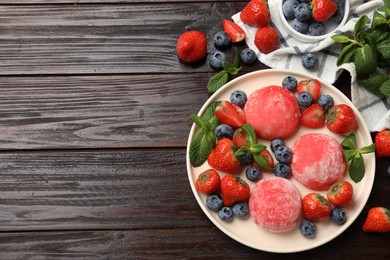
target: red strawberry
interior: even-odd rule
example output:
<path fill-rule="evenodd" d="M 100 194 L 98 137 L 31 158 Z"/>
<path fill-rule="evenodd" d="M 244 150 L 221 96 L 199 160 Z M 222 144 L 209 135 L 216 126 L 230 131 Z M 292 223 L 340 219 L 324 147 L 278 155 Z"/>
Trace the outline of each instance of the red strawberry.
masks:
<path fill-rule="evenodd" d="M 245 132 L 240 128 L 234 132 L 233 137 L 232 139 L 235 144 L 237 148 L 240 148 L 244 146 L 248 146 L 247 145 L 246 135 Z"/>
<path fill-rule="evenodd" d="M 179 58 L 186 62 L 195 62 L 200 60 L 206 56 L 207 50 L 207 41 L 206 37 L 202 32 L 196 31 L 189 31 L 184 33 L 179 37 L 176 48 L 177 54 Z"/>
<path fill-rule="evenodd" d="M 240 161 L 235 155 L 236 148 L 232 140 L 227 138 L 223 138 L 218 141 L 215 147 L 212 151 L 208 157 L 208 162 L 210 166 L 218 170 L 226 172 L 233 173 L 237 172 L 240 167 Z"/>
<path fill-rule="evenodd" d="M 274 168 L 275 165 L 274 160 L 270 152 L 266 149 L 259 153 L 264 159 L 270 168 Z M 262 168 L 262 171 L 267 172 L 269 172 L 269 170 L 265 169 Z M 254 161 L 254 165 L 255 165 L 259 166 L 257 165 Z"/>
<path fill-rule="evenodd" d="M 341 180 L 335 183 L 331 186 L 327 192 L 327 198 L 329 202 L 335 206 L 342 207 L 348 206 L 352 204 L 353 194 L 353 186 L 349 182 Z"/>
<path fill-rule="evenodd" d="M 337 10 L 337 4 L 332 0 L 313 0 L 312 3 L 312 18 L 318 22 L 324 22 L 328 20 Z"/>
<path fill-rule="evenodd" d="M 317 104 L 313 104 L 306 109 L 301 113 L 300 119 L 300 123 L 305 126 L 311 128 L 320 128 L 324 126 L 325 126 L 325 117 L 324 112 L 325 112 L 322 106 L 321 105 L 316 103 Z"/>
<path fill-rule="evenodd" d="M 223 30 L 228 34 L 231 40 L 231 42 L 236 43 L 234 42 L 239 42 L 245 39 L 245 33 L 240 26 L 230 20 L 224 19 L 222 23 Z"/>
<path fill-rule="evenodd" d="M 250 188 L 249 186 L 241 177 L 230 174 L 227 174 L 222 178 L 221 183 L 221 193 L 223 200 L 224 205 L 227 206 L 231 206 L 237 202 L 244 201 L 248 199 L 250 195 Z"/>
<path fill-rule="evenodd" d="M 245 123 L 245 116 L 243 111 L 241 108 L 234 104 L 232 104 L 228 101 L 221 101 L 215 111 L 215 115 L 216 115 L 220 123 L 225 124 L 227 124 L 235 128 L 237 128 L 242 127 Z"/>
<path fill-rule="evenodd" d="M 326 122 L 326 126 L 331 132 L 339 134 L 347 134 L 357 129 L 358 125 L 354 112 L 351 107 L 345 104 L 338 104 L 331 107 L 326 115 L 325 122 Z"/>
<path fill-rule="evenodd" d="M 311 93 L 313 97 L 313 103 L 317 102 L 318 98 L 320 94 L 321 87 L 321 83 L 316 79 L 310 79 L 308 80 L 302 80 L 298 83 L 297 88 L 297 93 L 299 94 L 306 91 L 307 92 Z"/>
<path fill-rule="evenodd" d="M 314 193 L 314 192 L 306 195 L 302 200 L 302 205 L 304 217 L 306 220 L 313 221 L 317 221 L 330 216 L 331 211 L 332 209 L 331 205 L 327 199 L 320 194 L 318 193 Z"/>
<path fill-rule="evenodd" d="M 206 194 L 210 194 L 215 192 L 220 188 L 221 180 L 219 174 L 216 170 L 212 169 L 208 169 L 200 174 L 197 179 L 195 183 L 195 186 L 198 191 Z"/>
<path fill-rule="evenodd" d="M 369 210 L 367 217 L 363 225 L 363 231 L 368 232 L 374 232 L 385 233 L 390 231 L 390 211 L 387 209 L 383 207 L 374 207 Z"/>
<path fill-rule="evenodd" d="M 390 157 L 390 130 L 381 130 L 375 137 L 375 148 L 376 156 L 379 157 Z"/>
<path fill-rule="evenodd" d="M 280 37 L 278 33 L 273 27 L 268 26 L 258 29 L 255 35 L 255 39 L 254 41 L 255 45 L 259 50 L 261 52 L 266 54 L 271 52 L 275 50 L 279 47 L 280 43 Z"/>
<path fill-rule="evenodd" d="M 240 14 L 240 18 L 242 22 L 248 25 L 258 27 L 263 27 L 269 24 L 271 20 L 270 15 L 270 13 L 266 0 L 251 0 L 243 9 Z"/>

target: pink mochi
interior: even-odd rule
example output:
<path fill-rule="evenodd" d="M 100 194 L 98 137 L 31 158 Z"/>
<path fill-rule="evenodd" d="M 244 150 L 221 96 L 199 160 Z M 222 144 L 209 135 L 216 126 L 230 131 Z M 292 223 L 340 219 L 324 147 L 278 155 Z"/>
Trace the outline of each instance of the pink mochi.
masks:
<path fill-rule="evenodd" d="M 309 188 L 315 190 L 325 190 L 329 189 L 331 185 L 343 177 L 346 166 L 343 154 L 343 149 L 336 139 L 326 134 L 314 133 L 309 133 L 299 137 L 294 143 L 291 149 L 293 156 L 291 164 L 292 174 L 300 183 Z"/>
<path fill-rule="evenodd" d="M 249 201 L 249 208 L 250 214 L 258 226 L 267 231 L 277 233 L 285 232 L 291 230 L 296 226 L 300 219 L 302 211 L 301 200 L 301 195 L 299 191 L 293 183 L 285 178 L 277 177 L 271 177 L 266 179 L 263 179 L 256 184 L 252 191 Z"/>
<path fill-rule="evenodd" d="M 246 122 L 252 125 L 258 137 L 268 140 L 272 140 L 276 138 L 287 138 L 293 134 L 299 122 L 300 110 L 296 98 L 292 92 L 280 86 L 271 85 L 257 90 L 249 96 L 244 109 L 246 120 Z"/>

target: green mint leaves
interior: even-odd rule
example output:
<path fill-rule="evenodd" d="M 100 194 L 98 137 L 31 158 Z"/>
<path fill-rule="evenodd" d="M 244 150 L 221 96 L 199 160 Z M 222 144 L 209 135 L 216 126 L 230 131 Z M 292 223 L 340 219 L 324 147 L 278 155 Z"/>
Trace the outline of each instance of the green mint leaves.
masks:
<path fill-rule="evenodd" d="M 197 125 L 200 129 L 200 131 L 196 133 L 193 139 L 190 144 L 189 153 L 190 161 L 193 166 L 197 167 L 203 164 L 207 159 L 209 155 L 214 147 L 216 143 L 215 132 L 215 128 L 218 126 L 219 122 L 214 112 L 220 102 L 214 102 L 205 109 L 204 116 L 200 117 L 194 114 L 190 115 L 189 119 Z"/>
<path fill-rule="evenodd" d="M 257 138 L 255 132 L 253 128 L 250 124 L 247 123 L 243 125 L 241 129 L 245 132 L 246 136 L 247 146 L 244 146 L 238 149 L 235 154 L 238 157 L 244 155 L 249 152 L 252 153 L 255 163 L 262 169 L 264 169 L 272 171 L 273 169 L 268 165 L 263 156 L 259 153 L 263 151 L 267 148 L 265 145 L 259 144 L 257 142 Z"/>
<path fill-rule="evenodd" d="M 342 44 L 342 49 L 337 61 L 337 66 L 346 63 L 354 62 L 357 75 L 358 82 L 369 91 L 380 97 L 390 97 L 390 78 L 388 74 L 382 72 L 381 70 L 390 67 L 390 1 L 386 0 L 384 6 L 379 8 L 375 11 L 370 26 L 368 17 L 364 15 L 355 24 L 353 35 L 349 37 L 340 33 L 331 37 L 336 42 Z"/>
<path fill-rule="evenodd" d="M 238 54 L 237 49 L 235 49 L 235 58 L 233 64 L 229 63 L 228 61 L 224 61 L 222 65 L 223 65 L 223 70 L 222 70 L 210 78 L 208 82 L 207 88 L 209 93 L 213 93 L 215 92 L 225 84 L 228 82 L 229 75 L 237 75 L 240 70 L 241 70 L 241 67 L 239 67 L 240 63 L 240 58 Z"/>
<path fill-rule="evenodd" d="M 363 178 L 365 173 L 365 165 L 364 160 L 362 156 L 364 154 L 371 153 L 375 152 L 375 143 L 368 146 L 363 147 L 359 149 L 356 148 L 356 137 L 354 133 L 352 133 L 340 143 L 344 151 L 344 157 L 346 162 L 349 163 L 349 170 L 350 178 L 356 183 L 360 182 Z"/>

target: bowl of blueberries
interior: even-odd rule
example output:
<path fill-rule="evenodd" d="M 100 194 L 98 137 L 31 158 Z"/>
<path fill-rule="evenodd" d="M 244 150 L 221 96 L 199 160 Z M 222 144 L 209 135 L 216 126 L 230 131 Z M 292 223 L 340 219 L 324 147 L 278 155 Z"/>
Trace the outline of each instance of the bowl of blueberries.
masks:
<path fill-rule="evenodd" d="M 329 37 L 347 22 L 349 11 L 349 0 L 282 0 L 280 3 L 280 16 L 284 28 L 291 36 L 300 41 L 305 42 L 318 42 Z"/>

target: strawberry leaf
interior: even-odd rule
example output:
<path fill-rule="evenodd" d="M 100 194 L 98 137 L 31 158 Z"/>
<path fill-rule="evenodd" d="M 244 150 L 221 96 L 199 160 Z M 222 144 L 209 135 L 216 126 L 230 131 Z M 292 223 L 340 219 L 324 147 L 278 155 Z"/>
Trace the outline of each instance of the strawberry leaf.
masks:
<path fill-rule="evenodd" d="M 214 93 L 215 92 L 225 84 L 228 82 L 228 72 L 225 70 L 223 70 L 218 73 L 210 78 L 208 82 L 207 88 L 210 93 Z"/>
<path fill-rule="evenodd" d="M 255 162 L 259 167 L 259 168 L 264 169 L 271 171 L 273 171 L 273 170 L 268 164 L 265 160 L 263 156 L 257 153 L 255 153 L 254 155 L 253 153 L 253 158 Z"/>
<path fill-rule="evenodd" d="M 360 153 L 357 153 L 353 158 L 350 165 L 349 169 L 349 173 L 352 180 L 356 183 L 360 182 L 363 178 L 365 173 L 365 164 L 363 159 Z"/>

